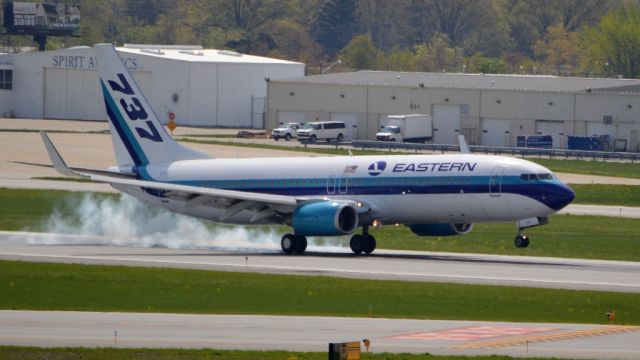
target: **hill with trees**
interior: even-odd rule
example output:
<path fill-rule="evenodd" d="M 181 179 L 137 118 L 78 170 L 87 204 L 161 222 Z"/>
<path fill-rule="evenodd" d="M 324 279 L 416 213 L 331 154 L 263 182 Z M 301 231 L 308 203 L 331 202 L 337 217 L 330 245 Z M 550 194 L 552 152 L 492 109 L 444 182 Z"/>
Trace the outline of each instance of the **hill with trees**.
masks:
<path fill-rule="evenodd" d="M 82 13 L 82 38 L 51 38 L 48 47 L 52 49 L 103 42 L 163 44 L 189 44 L 304 62 L 309 73 L 318 73 L 339 59 L 341 63 L 330 71 L 357 70 L 361 69 L 406 71 L 545 74 L 565 76 L 614 77 L 639 78 L 640 71 L 640 9 L 638 1 L 593 0 L 289 0 L 79 0 Z M 33 46 L 31 37 L 0 36 L 0 43 L 5 48 Z"/>

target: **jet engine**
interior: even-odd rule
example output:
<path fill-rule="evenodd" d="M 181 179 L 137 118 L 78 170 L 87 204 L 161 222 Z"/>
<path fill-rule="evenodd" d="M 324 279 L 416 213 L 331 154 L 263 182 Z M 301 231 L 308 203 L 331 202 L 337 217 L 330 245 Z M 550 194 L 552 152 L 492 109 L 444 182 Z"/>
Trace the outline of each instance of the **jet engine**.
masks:
<path fill-rule="evenodd" d="M 292 223 L 296 235 L 313 236 L 332 236 L 349 234 L 355 231 L 358 225 L 358 215 L 354 206 L 333 201 L 321 201 L 302 204 L 297 207 L 293 214 Z"/>
<path fill-rule="evenodd" d="M 463 235 L 468 233 L 473 229 L 473 224 L 463 223 L 443 223 L 441 224 L 412 224 L 408 225 L 413 233 L 419 236 L 446 236 Z"/>

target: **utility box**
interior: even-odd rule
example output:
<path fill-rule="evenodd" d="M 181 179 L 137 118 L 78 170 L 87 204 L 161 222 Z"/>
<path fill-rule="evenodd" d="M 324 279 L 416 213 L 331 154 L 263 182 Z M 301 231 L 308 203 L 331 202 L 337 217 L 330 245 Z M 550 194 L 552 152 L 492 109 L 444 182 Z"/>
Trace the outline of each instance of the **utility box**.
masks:
<path fill-rule="evenodd" d="M 526 135 L 522 136 L 517 136 L 517 147 L 536 148 L 551 149 L 553 146 L 553 137 L 550 135 Z"/>
<path fill-rule="evenodd" d="M 329 343 L 329 353 L 328 360 L 360 360 L 361 358 L 360 342 L 358 340 L 354 342 L 340 343 Z"/>

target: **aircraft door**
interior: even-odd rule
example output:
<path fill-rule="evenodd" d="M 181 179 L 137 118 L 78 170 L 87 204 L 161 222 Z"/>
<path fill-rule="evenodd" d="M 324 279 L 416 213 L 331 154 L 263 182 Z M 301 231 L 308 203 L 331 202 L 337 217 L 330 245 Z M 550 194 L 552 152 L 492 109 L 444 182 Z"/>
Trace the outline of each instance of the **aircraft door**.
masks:
<path fill-rule="evenodd" d="M 504 171 L 504 167 L 496 167 L 492 169 L 492 170 L 489 182 L 489 192 L 490 196 L 495 197 L 500 197 L 502 192 L 502 180 Z"/>
<path fill-rule="evenodd" d="M 335 194 L 336 190 L 336 185 L 337 181 L 336 176 L 332 175 L 327 180 L 327 194 Z"/>
<path fill-rule="evenodd" d="M 341 176 L 338 180 L 338 192 L 341 194 L 345 194 L 348 192 L 349 178 L 346 176 Z"/>

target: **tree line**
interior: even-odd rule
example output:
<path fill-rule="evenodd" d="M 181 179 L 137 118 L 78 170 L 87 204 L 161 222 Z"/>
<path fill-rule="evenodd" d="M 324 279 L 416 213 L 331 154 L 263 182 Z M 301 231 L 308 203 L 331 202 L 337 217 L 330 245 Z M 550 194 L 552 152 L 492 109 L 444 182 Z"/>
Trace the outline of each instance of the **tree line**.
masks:
<path fill-rule="evenodd" d="M 239 52 L 305 62 L 309 73 L 319 73 L 333 65 L 331 71 L 359 70 L 363 69 L 409 71 L 538 74 L 571 76 L 639 78 L 640 72 L 640 8 L 637 0 L 314 0 L 79 0 L 82 14 L 81 26 L 82 37 L 51 38 L 48 47 L 52 49 L 80 45 L 91 45 L 98 42 L 164 44 L 196 44 L 207 48 L 230 49 Z M 32 46 L 30 37 L 2 36 L 2 43 L 5 47 Z"/>

